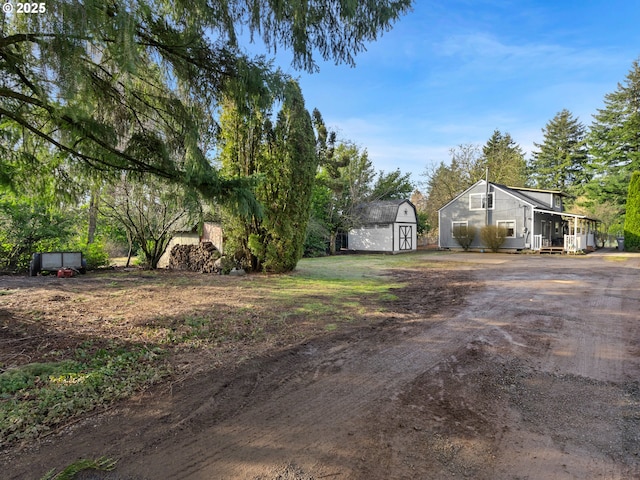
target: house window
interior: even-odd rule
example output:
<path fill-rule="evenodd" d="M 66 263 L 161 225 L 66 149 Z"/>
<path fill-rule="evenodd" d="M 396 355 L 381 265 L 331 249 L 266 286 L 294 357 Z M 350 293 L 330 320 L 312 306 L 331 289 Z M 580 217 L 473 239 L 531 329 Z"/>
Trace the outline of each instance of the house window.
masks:
<path fill-rule="evenodd" d="M 486 193 L 475 193 L 469 195 L 469 210 L 479 210 L 487 208 L 489 209 L 493 209 L 493 192 L 490 192 L 489 195 L 488 208 L 485 203 L 486 197 Z"/>
<path fill-rule="evenodd" d="M 453 221 L 452 224 L 452 231 L 456 229 L 457 228 L 463 227 L 467 227 L 468 225 L 468 221 Z"/>
<path fill-rule="evenodd" d="M 554 198 L 555 206 L 556 208 L 560 208 L 561 206 L 561 196 L 559 195 L 555 195 Z"/>
<path fill-rule="evenodd" d="M 505 228 L 507 230 L 507 234 L 506 237 L 509 238 L 515 238 L 516 234 L 516 225 L 515 221 L 497 221 L 497 226 Z"/>

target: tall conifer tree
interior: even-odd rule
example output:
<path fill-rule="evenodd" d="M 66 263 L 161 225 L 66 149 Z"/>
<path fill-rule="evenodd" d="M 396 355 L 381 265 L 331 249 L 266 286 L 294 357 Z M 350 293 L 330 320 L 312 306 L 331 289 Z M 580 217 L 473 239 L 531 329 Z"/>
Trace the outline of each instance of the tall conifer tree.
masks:
<path fill-rule="evenodd" d="M 529 164 L 529 177 L 536 188 L 571 191 L 584 184 L 587 180 L 586 166 L 587 158 L 586 146 L 584 142 L 586 131 L 584 126 L 567 110 L 563 109 L 548 122 L 543 130 L 544 138 L 543 143 L 533 143 L 540 150 L 532 152 L 532 158 Z"/>
<path fill-rule="evenodd" d="M 311 198 L 318 161 L 315 136 L 310 115 L 305 106 L 301 90 L 296 82 L 292 80 L 286 86 L 282 94 L 282 107 L 273 124 L 270 109 L 256 105 L 252 110 L 240 112 L 232 102 L 227 104 L 221 116 L 221 160 L 224 174 L 254 176 L 260 180 L 255 189 L 255 196 L 262 206 L 262 213 L 245 216 L 238 215 L 231 211 L 226 212 L 225 227 L 228 240 L 227 254 L 233 255 L 245 268 L 275 272 L 285 272 L 293 269 L 303 254 L 303 246 L 310 213 Z"/>
<path fill-rule="evenodd" d="M 0 12 L 0 119 L 3 131 L 14 128 L 46 145 L 52 155 L 97 171 L 128 171 L 151 174 L 192 186 L 211 199 L 232 200 L 237 208 L 246 210 L 257 207 L 248 195 L 244 178 L 223 179 L 207 157 L 209 146 L 203 141 L 215 130 L 214 115 L 223 98 L 233 98 L 239 107 L 269 89 L 265 85 L 282 79 L 262 58 L 247 58 L 237 40 L 240 30 L 261 38 L 272 51 L 283 46 L 292 53 L 294 67 L 311 71 L 317 70 L 316 56 L 353 65 L 355 55 L 410 8 L 411 0 L 391 0 L 356 2 L 351 0 L 267 1 L 240 0 L 220 1 L 196 0 L 167 2 L 160 0 L 59 0 L 38 4 L 44 11 L 30 15 Z M 29 151 L 2 136 L 0 140 L 0 182 L 16 184 L 16 173 L 26 168 L 35 173 Z"/>
<path fill-rule="evenodd" d="M 318 156 L 316 150 L 316 140 L 310 114 L 306 109 L 303 96 L 298 84 L 291 80 L 285 89 L 284 100 L 273 131 L 267 133 L 266 154 L 261 157 L 260 173 L 264 175 L 264 181 L 259 184 L 256 196 L 265 207 L 260 232 L 252 239 L 251 246 L 254 254 L 259 258 L 264 270 L 277 273 L 293 270 L 302 256 L 309 218 L 314 181 L 318 164 Z"/>
<path fill-rule="evenodd" d="M 483 160 L 479 165 L 489 169 L 489 181 L 516 187 L 525 185 L 526 179 L 526 162 L 521 148 L 513 139 L 509 133 L 502 134 L 499 130 L 495 130 L 491 137 L 482 148 L 483 156 Z M 482 171 L 475 172 L 474 182 L 485 176 L 485 172 L 483 167 Z"/>
<path fill-rule="evenodd" d="M 605 106 L 594 115 L 594 121 L 588 135 L 588 146 L 594 172 L 594 176 L 590 186 L 591 196 L 595 197 L 600 201 L 613 201 L 622 208 L 624 207 L 630 179 L 632 172 L 640 170 L 640 65 L 639 60 L 635 60 L 624 82 L 618 84 L 617 90 L 606 95 L 604 100 Z"/>

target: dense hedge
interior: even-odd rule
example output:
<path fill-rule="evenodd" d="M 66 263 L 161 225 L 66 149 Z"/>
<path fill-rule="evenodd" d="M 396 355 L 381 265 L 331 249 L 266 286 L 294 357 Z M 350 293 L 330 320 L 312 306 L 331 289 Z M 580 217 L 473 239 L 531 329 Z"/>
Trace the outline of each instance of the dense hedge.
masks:
<path fill-rule="evenodd" d="M 640 251 L 640 170 L 633 173 L 629 186 L 626 207 L 626 211 L 624 227 L 624 249 L 630 251 Z"/>

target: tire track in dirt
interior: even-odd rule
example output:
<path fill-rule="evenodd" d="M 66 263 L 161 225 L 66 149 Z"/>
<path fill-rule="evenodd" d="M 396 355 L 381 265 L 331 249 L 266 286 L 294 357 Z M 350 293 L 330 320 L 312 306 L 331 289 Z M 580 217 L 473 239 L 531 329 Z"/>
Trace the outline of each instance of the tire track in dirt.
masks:
<path fill-rule="evenodd" d="M 461 263 L 460 276 L 449 272 L 452 283 L 465 279 L 465 302 L 441 288 L 430 302 L 446 304 L 430 316 L 428 308 L 402 311 L 382 325 L 315 340 L 283 352 L 247 363 L 239 371 L 208 373 L 166 395 L 107 419 L 111 433 L 119 426 L 135 437 L 98 445 L 96 454 L 120 457 L 117 476 L 101 478 L 136 479 L 277 479 L 306 480 L 323 478 L 367 480 L 433 478 L 511 479 L 640 478 L 637 455 L 640 450 L 639 324 L 638 311 L 640 260 L 630 260 L 621 267 L 595 255 L 583 258 L 467 254 L 436 257 L 436 261 Z M 398 296 L 430 293 L 425 272 L 415 272 L 413 290 L 396 292 Z M 69 449 L 90 439 L 90 433 L 77 431 L 78 435 L 65 437 Z M 48 451 L 49 456 L 62 451 L 60 444 Z"/>
<path fill-rule="evenodd" d="M 636 438 L 629 439 L 629 422 L 637 426 L 635 418 L 640 410 L 638 402 L 626 392 L 628 382 L 637 382 L 638 359 L 629 355 L 630 324 L 639 319 L 635 309 L 624 303 L 619 294 L 637 281 L 638 269 L 630 275 L 608 267 L 602 257 L 594 255 L 586 259 L 577 259 L 571 263 L 559 258 L 554 264 L 567 266 L 556 272 L 549 282 L 532 284 L 545 299 L 547 305 L 535 308 L 538 314 L 543 311 L 557 319 L 542 332 L 529 327 L 529 343 L 537 332 L 549 340 L 549 348 L 516 385 L 517 392 L 511 394 L 513 426 L 502 442 L 501 460 L 496 467 L 497 478 L 567 479 L 572 478 L 607 478 L 616 479 L 637 478 L 639 474 L 636 454 L 639 446 Z"/>
<path fill-rule="evenodd" d="M 309 346 L 317 358 L 296 378 L 263 399 L 258 391 L 250 409 L 188 437 L 188 441 L 175 445 L 169 439 L 158 453 L 146 452 L 139 466 L 131 469 L 134 474 L 144 469 L 150 479 L 162 474 L 164 478 L 207 478 L 215 472 L 216 478 L 253 478 L 278 469 L 279 465 L 293 462 L 318 478 L 325 474 L 337 478 L 357 478 L 356 467 L 364 450 L 357 447 L 366 443 L 360 426 L 374 403 L 390 401 L 397 396 L 404 385 L 454 351 L 460 340 L 461 331 L 451 328 L 444 318 L 431 320 L 437 325 L 427 328 L 407 327 L 400 340 L 381 345 L 378 338 L 366 339 L 333 353 Z M 181 464 L 172 469 L 163 462 L 165 448 L 173 450 L 171 455 L 181 459 Z M 474 335 L 468 331 L 462 334 L 469 341 Z"/>
<path fill-rule="evenodd" d="M 318 472 L 350 478 L 359 454 L 357 447 L 360 437 L 358 421 L 376 399 L 393 396 L 401 385 L 438 359 L 443 346 L 448 346 L 457 333 L 441 327 L 448 317 L 441 314 L 460 307 L 463 296 L 461 285 L 468 277 L 467 273 L 447 272 L 446 277 L 447 292 L 443 288 L 442 278 L 430 284 L 426 291 L 435 295 L 412 299 L 414 306 L 408 309 L 403 301 L 389 306 L 386 320 L 373 326 L 321 338 L 290 350 L 248 362 L 237 371 L 228 372 L 212 371 L 175 388 L 172 395 L 163 394 L 157 399 L 147 395 L 101 417 L 89 418 L 64 435 L 64 446 L 56 439 L 49 447 L 44 444 L 37 458 L 42 466 L 51 466 L 51 460 L 71 451 L 83 457 L 106 455 L 120 459 L 116 478 L 138 479 L 163 478 L 250 478 L 268 475 L 293 462 Z M 34 469 L 34 465 L 26 466 L 22 457 L 22 469 Z M 416 275 L 423 280 L 425 271 Z M 22 478 L 17 469 L 14 478 Z"/>
<path fill-rule="evenodd" d="M 547 259 L 522 257 L 509 261 L 509 265 L 484 265 L 475 274 L 486 283 L 485 289 L 472 297 L 453 326 L 466 323 L 477 327 L 473 340 L 410 383 L 396 405 L 386 405 L 373 414 L 374 418 L 388 417 L 373 450 L 384 460 L 384 470 L 379 470 L 380 462 L 371 461 L 360 478 L 379 479 L 387 478 L 560 479 L 604 478 L 617 479 L 640 478 L 638 463 L 640 405 L 638 393 L 638 310 L 629 304 L 639 299 L 638 262 L 625 269 L 612 268 L 598 256 L 588 258 L 569 258 Z"/>

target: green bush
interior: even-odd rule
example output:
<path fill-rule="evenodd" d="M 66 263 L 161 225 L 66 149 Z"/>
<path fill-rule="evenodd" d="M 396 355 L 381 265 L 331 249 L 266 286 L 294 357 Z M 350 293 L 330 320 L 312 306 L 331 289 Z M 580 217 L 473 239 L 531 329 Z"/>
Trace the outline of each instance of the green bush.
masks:
<path fill-rule="evenodd" d="M 304 243 L 304 250 L 303 257 L 319 257 L 327 255 L 329 248 L 329 240 L 330 234 L 327 228 L 319 220 L 311 217 L 308 224 L 306 236 Z"/>
<path fill-rule="evenodd" d="M 640 170 L 633 173 L 629 186 L 626 204 L 626 210 L 624 226 L 624 248 L 628 251 L 640 251 Z"/>
<path fill-rule="evenodd" d="M 453 237 L 462 248 L 466 251 L 469 249 L 475 237 L 477 231 L 475 227 L 471 226 L 457 226 L 453 228 Z"/>
<path fill-rule="evenodd" d="M 0 269 L 14 271 L 24 271 L 28 269 L 32 254 L 36 252 L 60 250 L 61 246 L 69 237 L 69 233 L 73 225 L 74 215 L 53 210 L 44 200 L 36 199 L 32 201 L 25 197 L 18 197 L 12 194 L 0 191 Z"/>
<path fill-rule="evenodd" d="M 508 233 L 507 229 L 504 227 L 499 227 L 495 225 L 489 225 L 482 228 L 480 234 L 482 244 L 489 248 L 493 253 L 497 252 L 501 248 L 505 241 Z"/>
<path fill-rule="evenodd" d="M 101 266 L 105 266 L 109 264 L 109 256 L 106 251 L 105 246 L 103 241 L 99 241 L 87 245 L 85 249 L 82 250 L 85 258 L 87 262 L 87 267 L 91 269 L 96 268 Z"/>
<path fill-rule="evenodd" d="M 80 251 L 83 253 L 83 257 L 87 264 L 87 269 L 93 269 L 110 264 L 109 263 L 109 256 L 106 250 L 104 241 L 102 239 L 98 239 L 90 244 L 83 242 L 75 242 L 68 244 L 65 248 L 65 250 L 72 251 Z"/>

